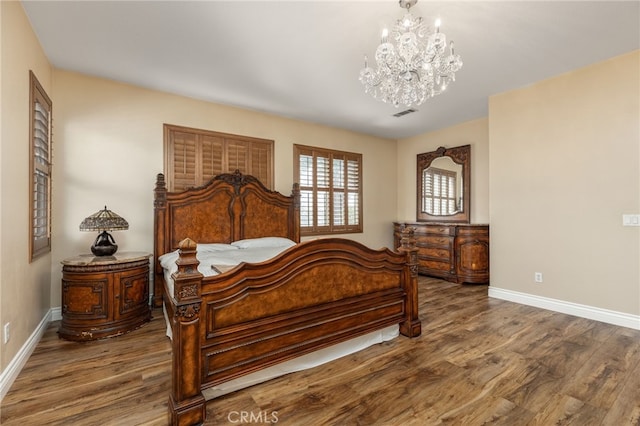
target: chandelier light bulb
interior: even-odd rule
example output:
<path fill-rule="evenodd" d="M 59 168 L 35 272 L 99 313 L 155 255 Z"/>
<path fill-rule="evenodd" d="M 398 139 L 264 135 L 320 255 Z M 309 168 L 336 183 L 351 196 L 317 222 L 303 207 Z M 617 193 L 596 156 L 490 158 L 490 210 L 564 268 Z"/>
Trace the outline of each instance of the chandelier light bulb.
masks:
<path fill-rule="evenodd" d="M 450 49 L 448 53 L 445 33 L 440 32 L 441 18 L 435 20 L 435 28 L 429 28 L 421 17 L 414 17 L 409 10 L 418 0 L 400 0 L 400 6 L 407 11 L 403 18 L 397 20 L 395 25 L 391 30 L 383 29 L 381 42 L 375 52 L 375 64 L 369 65 L 366 56 L 364 68 L 360 72 L 359 80 L 365 86 L 365 92 L 386 103 L 390 103 L 397 107 L 401 104 L 408 107 L 421 105 L 424 101 L 441 93 L 446 89 L 449 83 L 455 81 L 455 73 L 459 71 L 463 64 L 460 56 L 454 53 L 453 42 L 449 44 Z M 391 41 L 387 38 L 391 34 Z"/>

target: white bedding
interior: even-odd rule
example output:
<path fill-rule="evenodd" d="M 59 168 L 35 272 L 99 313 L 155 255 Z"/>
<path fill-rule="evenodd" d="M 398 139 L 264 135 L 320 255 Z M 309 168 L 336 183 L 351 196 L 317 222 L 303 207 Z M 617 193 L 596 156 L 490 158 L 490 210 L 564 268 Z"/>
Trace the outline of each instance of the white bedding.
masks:
<path fill-rule="evenodd" d="M 205 244 L 197 244 L 195 257 L 199 260 L 198 271 L 206 277 L 216 275 L 220 272 L 212 266 L 235 266 L 243 262 L 254 263 L 265 261 L 276 256 L 296 244 L 291 239 L 276 237 L 265 237 L 261 238 L 249 239 L 236 241 L 230 244 L 215 243 Z M 172 274 L 177 271 L 176 262 L 179 258 L 178 250 L 159 256 L 158 260 L 163 268 L 165 281 L 168 292 L 173 296 L 173 283 Z M 166 335 L 172 339 L 172 332 L 164 304 L 163 309 L 166 322 Z"/>
<path fill-rule="evenodd" d="M 276 256 L 280 253 L 296 244 L 287 238 L 271 237 L 265 237 L 263 238 L 249 239 L 237 241 L 230 244 L 198 244 L 196 250 L 196 256 L 199 262 L 198 271 L 205 276 L 210 276 L 217 275 L 218 271 L 212 266 L 235 266 L 243 262 L 250 263 L 257 263 L 265 261 Z M 179 257 L 178 250 L 159 256 L 160 263 L 164 270 L 164 277 L 171 295 L 173 293 L 173 282 L 171 275 L 177 271 L 176 261 Z"/>
<path fill-rule="evenodd" d="M 370 346 L 386 341 L 391 340 L 399 335 L 399 325 L 394 325 L 296 358 L 229 381 L 203 391 L 204 396 L 207 400 L 293 372 L 311 368 L 361 350 Z M 211 276 L 219 273 L 211 266 L 233 266 L 244 262 L 255 263 L 265 261 L 277 255 L 296 243 L 285 238 L 267 237 L 239 241 L 229 244 L 198 244 L 196 256 L 200 263 L 197 270 L 205 276 Z M 170 274 L 177 271 L 176 261 L 179 257 L 177 250 L 159 257 L 160 262 L 164 269 L 164 279 L 173 294 L 173 281 Z M 167 336 L 172 339 L 171 330 L 166 311 L 163 305 L 164 316 L 167 321 Z"/>

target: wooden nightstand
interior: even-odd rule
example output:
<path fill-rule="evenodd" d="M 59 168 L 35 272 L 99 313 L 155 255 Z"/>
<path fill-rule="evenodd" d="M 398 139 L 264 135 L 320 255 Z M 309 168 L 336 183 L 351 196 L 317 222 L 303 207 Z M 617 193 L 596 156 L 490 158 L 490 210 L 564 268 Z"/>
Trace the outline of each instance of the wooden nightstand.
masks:
<path fill-rule="evenodd" d="M 78 341 L 84 341 L 116 336 L 130 331 L 149 321 L 151 317 L 151 310 L 149 304 L 149 262 L 150 254 L 142 252 L 121 252 L 113 256 L 97 257 L 89 254 L 77 256 L 63 260 L 62 295 L 62 320 L 58 332 L 61 338 Z"/>

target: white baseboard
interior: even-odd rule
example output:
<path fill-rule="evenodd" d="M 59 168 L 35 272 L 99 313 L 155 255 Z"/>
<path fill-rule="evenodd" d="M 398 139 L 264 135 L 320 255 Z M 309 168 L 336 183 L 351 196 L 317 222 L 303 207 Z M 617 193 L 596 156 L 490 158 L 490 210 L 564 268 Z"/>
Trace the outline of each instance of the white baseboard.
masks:
<path fill-rule="evenodd" d="M 58 321 L 62 320 L 61 307 L 55 307 L 51 309 L 51 317 L 50 321 Z"/>
<path fill-rule="evenodd" d="M 574 303 L 560 300 L 489 286 L 488 291 L 489 297 L 510 301 L 575 316 L 594 320 L 619 326 L 640 330 L 640 316 L 584 305 Z"/>
<path fill-rule="evenodd" d="M 56 314 L 61 320 L 61 312 L 60 308 L 53 308 L 48 311 L 34 331 L 11 361 L 8 366 L 4 369 L 0 375 L 0 402 L 4 398 L 15 380 L 40 341 L 50 322 L 56 320 Z"/>

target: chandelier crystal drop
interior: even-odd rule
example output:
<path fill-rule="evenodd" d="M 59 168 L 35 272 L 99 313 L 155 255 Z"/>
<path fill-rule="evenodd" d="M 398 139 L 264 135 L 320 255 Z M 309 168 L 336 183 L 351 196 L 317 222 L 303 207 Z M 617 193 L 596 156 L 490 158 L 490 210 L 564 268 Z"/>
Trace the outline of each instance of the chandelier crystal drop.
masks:
<path fill-rule="evenodd" d="M 375 53 L 376 68 L 369 67 L 366 55 L 364 68 L 360 72 L 359 79 L 365 87 L 365 92 L 384 102 L 392 104 L 397 107 L 402 104 L 408 107 L 421 105 L 424 101 L 443 92 L 449 84 L 455 80 L 455 73 L 461 69 L 463 63 L 459 55 L 454 53 L 453 41 L 447 50 L 446 35 L 440 31 L 440 20 L 435 21 L 435 29 L 429 29 L 421 17 L 414 17 L 409 10 L 418 0 L 399 0 L 400 6 L 408 11 L 402 19 L 397 21 L 390 33 L 385 29 L 382 34 L 381 42 Z M 394 41 L 395 45 L 389 39 Z"/>

